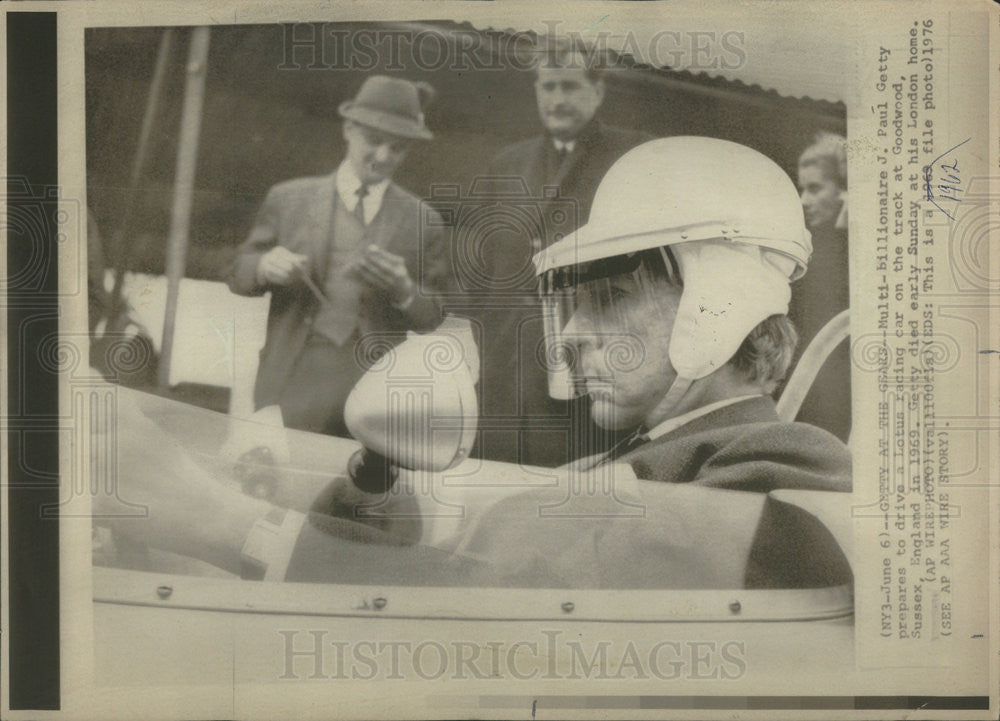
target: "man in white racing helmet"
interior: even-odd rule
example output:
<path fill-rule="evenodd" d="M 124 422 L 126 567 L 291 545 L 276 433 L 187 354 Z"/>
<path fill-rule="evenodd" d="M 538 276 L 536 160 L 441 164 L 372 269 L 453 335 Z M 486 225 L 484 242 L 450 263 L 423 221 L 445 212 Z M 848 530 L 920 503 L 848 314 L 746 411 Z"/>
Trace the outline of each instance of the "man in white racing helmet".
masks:
<path fill-rule="evenodd" d="M 791 281 L 804 274 L 812 248 L 796 188 L 784 171 L 764 155 L 736 143 L 703 137 L 676 137 L 648 142 L 625 154 L 608 172 L 597 191 L 589 224 L 535 256 L 546 317 L 551 395 L 566 397 L 575 393 L 588 393 L 595 422 L 608 429 L 636 428 L 636 433 L 605 456 L 588 460 L 592 463 L 621 458 L 642 478 L 762 491 L 782 487 L 840 490 L 850 489 L 850 459 L 847 449 L 831 435 L 813 426 L 780 422 L 770 395 L 788 369 L 797 339 L 787 315 Z"/>

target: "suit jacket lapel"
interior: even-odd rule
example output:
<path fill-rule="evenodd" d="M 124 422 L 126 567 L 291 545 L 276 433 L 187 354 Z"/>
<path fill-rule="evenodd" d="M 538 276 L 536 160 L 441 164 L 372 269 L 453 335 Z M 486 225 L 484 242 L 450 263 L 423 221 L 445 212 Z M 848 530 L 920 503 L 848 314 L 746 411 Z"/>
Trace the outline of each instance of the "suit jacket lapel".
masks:
<path fill-rule="evenodd" d="M 406 224 L 398 218 L 402 205 L 397 186 L 391 181 L 382 199 L 381 205 L 376 215 L 369 226 L 369 242 L 391 252 L 399 253 L 399 244 L 396 236 L 405 229 Z"/>
<path fill-rule="evenodd" d="M 333 215 L 337 199 L 336 180 L 336 170 L 322 180 L 314 203 L 310 205 L 311 210 L 309 221 L 316 230 L 308 236 L 312 239 L 310 250 L 310 260 L 311 276 L 320 286 L 325 282 L 332 234 Z"/>
<path fill-rule="evenodd" d="M 541 189 L 546 183 L 547 153 L 551 142 L 548 137 L 543 135 L 535 140 L 527 156 L 528 161 L 524 168 L 523 179 L 527 185 L 529 191 L 534 198 L 540 195 Z"/>

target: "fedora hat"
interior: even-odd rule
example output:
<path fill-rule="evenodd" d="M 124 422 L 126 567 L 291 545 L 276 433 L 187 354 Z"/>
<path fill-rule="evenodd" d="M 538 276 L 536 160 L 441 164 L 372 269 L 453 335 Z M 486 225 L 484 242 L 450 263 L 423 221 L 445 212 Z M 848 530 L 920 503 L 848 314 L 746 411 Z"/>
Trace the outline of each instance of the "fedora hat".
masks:
<path fill-rule="evenodd" d="M 341 103 L 338 110 L 341 117 L 402 137 L 427 140 L 434 138 L 432 132 L 426 127 L 422 110 L 422 104 L 429 101 L 434 92 L 432 86 L 424 82 L 415 82 L 387 76 L 378 75 L 366 78 L 356 96 L 352 99 Z"/>

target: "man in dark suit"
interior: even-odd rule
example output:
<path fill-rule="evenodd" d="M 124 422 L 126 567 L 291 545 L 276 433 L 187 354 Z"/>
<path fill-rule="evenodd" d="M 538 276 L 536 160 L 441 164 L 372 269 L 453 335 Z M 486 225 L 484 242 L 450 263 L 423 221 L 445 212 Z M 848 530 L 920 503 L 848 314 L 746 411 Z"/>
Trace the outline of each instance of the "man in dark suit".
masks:
<path fill-rule="evenodd" d="M 346 436 L 343 415 L 344 401 L 356 381 L 381 351 L 403 339 L 407 330 L 427 331 L 437 326 L 442 317 L 437 295 L 442 289 L 446 257 L 439 223 L 421 223 L 420 200 L 390 180 L 411 143 L 433 138 L 424 124 L 422 106 L 430 86 L 383 76 L 367 77 L 356 98 L 340 105 L 346 149 L 345 161 L 329 176 L 300 178 L 278 184 L 269 191 L 247 240 L 240 248 L 228 282 L 234 292 L 246 295 L 272 294 L 265 347 L 262 352 L 254 393 L 255 407 L 280 404 L 286 427 Z"/>
<path fill-rule="evenodd" d="M 595 117 L 605 97 L 605 84 L 599 66 L 579 52 L 561 50 L 545 55 L 539 63 L 535 83 L 537 106 L 544 133 L 505 147 L 490 161 L 478 190 L 501 198 L 512 191 L 527 198 L 498 201 L 496 223 L 481 223 L 483 233 L 465 233 L 473 248 L 466 257 L 482 257 L 481 279 L 472 301 L 479 309 L 483 369 L 481 376 L 482 423 L 480 456 L 489 459 L 552 467 L 597 450 L 605 441 L 606 434 L 595 433 L 585 406 L 549 398 L 542 348 L 542 318 L 531 259 L 533 254 L 587 221 L 594 193 L 605 172 L 626 151 L 651 138 L 644 133 L 604 125 Z M 506 215 L 515 209 L 525 212 L 524 222 L 503 228 Z"/>

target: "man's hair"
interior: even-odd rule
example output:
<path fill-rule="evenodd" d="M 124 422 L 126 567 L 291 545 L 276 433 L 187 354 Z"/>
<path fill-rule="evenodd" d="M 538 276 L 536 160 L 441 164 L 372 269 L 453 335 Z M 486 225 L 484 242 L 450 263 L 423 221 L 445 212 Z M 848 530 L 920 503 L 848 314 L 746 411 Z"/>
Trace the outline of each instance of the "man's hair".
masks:
<path fill-rule="evenodd" d="M 597 52 L 571 46 L 548 47 L 540 52 L 535 67 L 536 78 L 539 68 L 578 69 L 583 69 L 587 78 L 591 83 L 596 83 L 603 78 L 605 67 L 605 59 Z"/>
<path fill-rule="evenodd" d="M 798 335 L 792 323 L 786 315 L 772 315 L 757 325 L 747 336 L 734 356 L 729 362 L 749 381 L 759 384 L 769 394 L 785 376 L 790 366 L 798 341 Z"/>
<path fill-rule="evenodd" d="M 815 166 L 819 168 L 824 176 L 832 180 L 842 189 L 847 189 L 847 168 L 846 139 L 841 135 L 827 131 L 821 131 L 814 138 L 812 144 L 805 149 L 798 160 L 799 167 Z"/>

